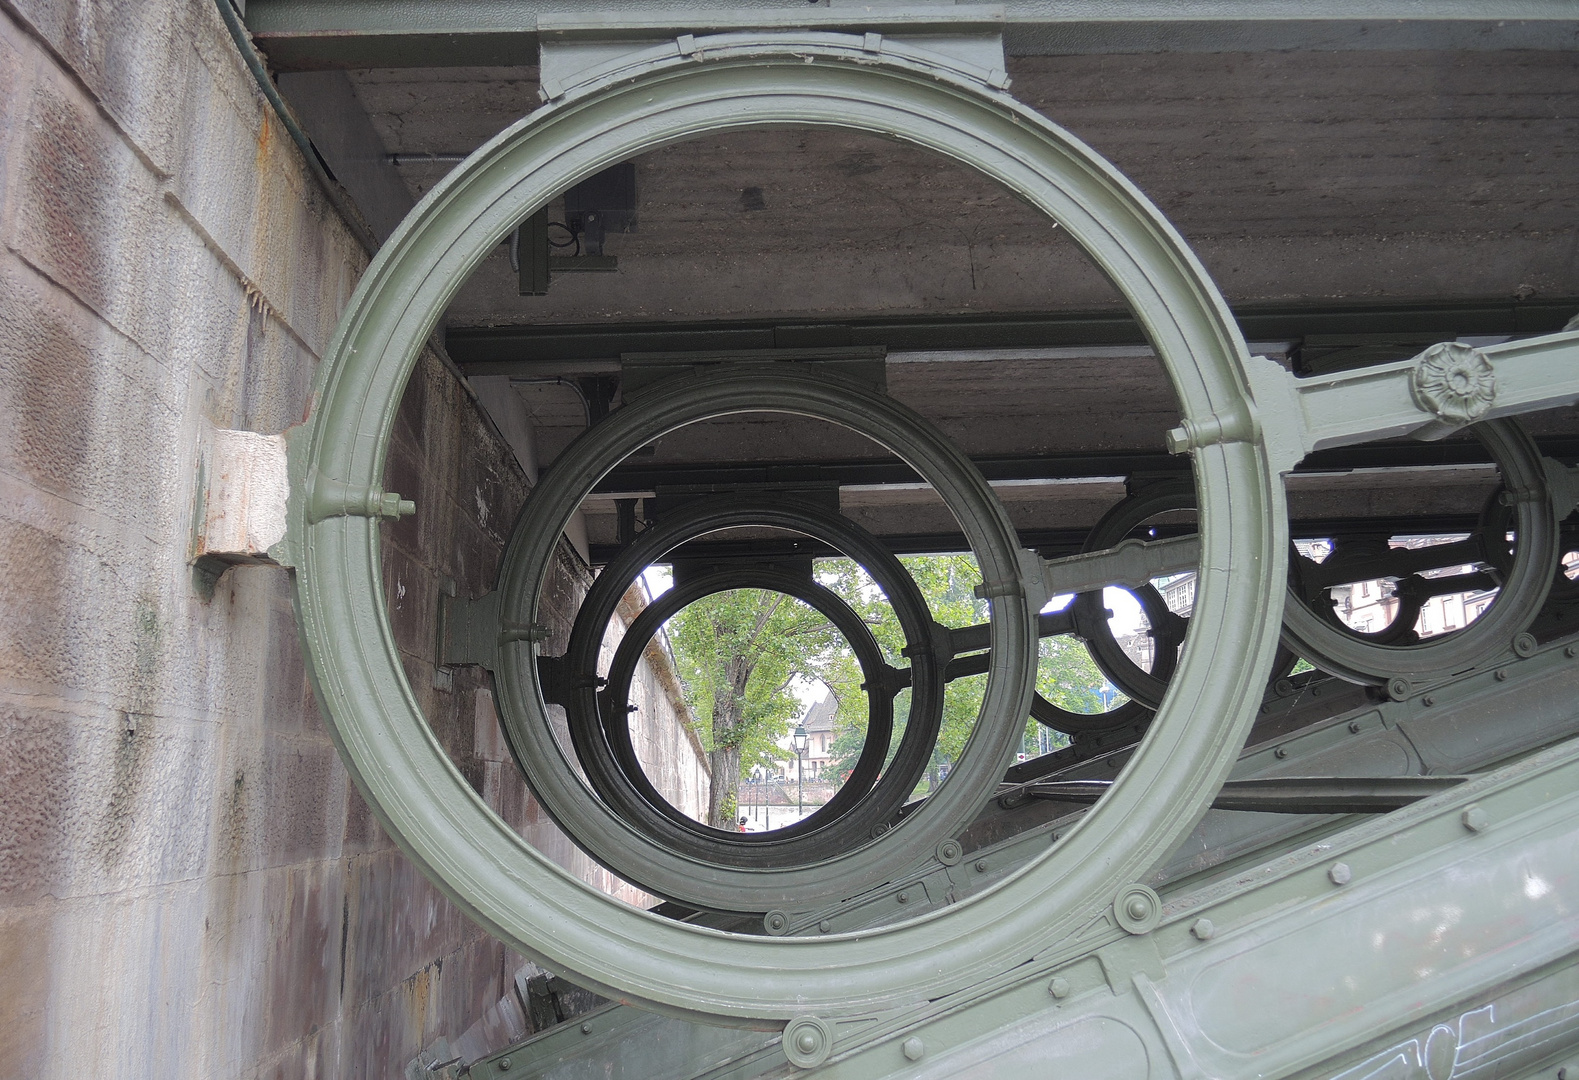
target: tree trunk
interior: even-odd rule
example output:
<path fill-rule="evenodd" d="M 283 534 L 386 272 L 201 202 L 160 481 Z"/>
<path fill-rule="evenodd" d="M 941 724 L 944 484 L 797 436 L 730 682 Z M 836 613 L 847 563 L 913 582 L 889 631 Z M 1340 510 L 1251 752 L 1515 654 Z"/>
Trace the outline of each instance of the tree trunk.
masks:
<path fill-rule="evenodd" d="M 707 824 L 713 827 L 733 831 L 738 825 L 738 810 L 741 752 L 739 746 L 722 746 L 708 753 L 708 759 L 711 775 Z"/>
<path fill-rule="evenodd" d="M 754 665 L 743 656 L 735 655 L 725 665 L 725 677 L 716 685 L 713 713 L 713 750 L 708 754 L 711 773 L 709 796 L 708 824 L 716 828 L 733 830 L 738 826 L 737 815 L 741 764 L 742 724 L 745 705 L 745 689 Z"/>

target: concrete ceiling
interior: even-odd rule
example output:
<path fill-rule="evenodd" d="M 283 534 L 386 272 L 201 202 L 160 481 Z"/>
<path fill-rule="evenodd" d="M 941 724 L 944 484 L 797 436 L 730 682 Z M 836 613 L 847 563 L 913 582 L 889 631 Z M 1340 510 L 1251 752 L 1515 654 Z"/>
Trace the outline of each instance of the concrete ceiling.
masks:
<path fill-rule="evenodd" d="M 1011 56 L 1012 92 L 1107 156 L 1162 208 L 1199 254 L 1231 303 L 1308 305 L 1461 300 L 1535 303 L 1579 298 L 1579 56 L 1565 51 L 1368 49 Z M 503 247 L 465 285 L 445 319 L 454 328 L 776 319 L 838 320 L 1104 309 L 1119 305 L 1112 287 L 1057 227 L 981 176 L 906 145 L 854 133 L 791 127 L 708 137 L 637 158 L 637 229 L 609 240 L 618 273 L 556 276 L 547 297 L 521 297 Z M 920 352 L 891 350 L 885 366 L 889 393 L 931 418 L 976 458 L 1135 452 L 1160 457 L 1163 432 L 1177 422 L 1171 390 L 1145 347 Z M 535 66 L 359 69 L 348 72 L 349 87 L 411 200 L 419 199 L 454 165 L 435 156 L 468 152 L 539 104 Z M 825 425 L 750 416 L 698 426 L 660 440 L 641 460 L 642 468 L 881 460 L 881 449 Z M 1353 476 L 1341 472 L 1304 478 L 1294 496 L 1294 516 L 1328 520 L 1408 514 L 1471 519 L 1493 483 L 1485 473 L 1392 471 Z M 1124 492 L 1121 481 L 1095 474 L 1084 481 L 1028 477 L 1000 489 L 1017 524 L 1031 531 L 1079 533 Z M 587 423 L 588 406 L 572 372 L 539 361 L 516 387 L 535 425 L 539 459 L 547 465 Z M 850 516 L 889 536 L 954 532 L 928 491 L 846 483 L 842 500 Z M 1542 434 L 1579 453 L 1579 411 L 1561 410 L 1536 421 Z M 587 505 L 593 544 L 614 541 L 612 491 Z M 1301 343 L 1268 342 L 1274 354 Z"/>

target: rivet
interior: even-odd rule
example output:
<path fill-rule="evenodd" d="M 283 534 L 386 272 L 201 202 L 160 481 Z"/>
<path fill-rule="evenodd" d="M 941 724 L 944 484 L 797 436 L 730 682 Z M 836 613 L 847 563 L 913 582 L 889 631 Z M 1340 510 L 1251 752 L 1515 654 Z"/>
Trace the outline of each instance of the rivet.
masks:
<path fill-rule="evenodd" d="M 580 1029 L 583 1034 L 590 1034 L 594 1028 L 590 1022 L 583 1022 Z"/>
<path fill-rule="evenodd" d="M 912 1061 L 920 1060 L 926 1051 L 923 1041 L 918 1037 L 912 1036 L 904 1040 L 902 1047 L 902 1051 L 905 1057 Z"/>
<path fill-rule="evenodd" d="M 1464 810 L 1461 815 L 1461 821 L 1464 827 L 1472 832 L 1481 832 L 1487 829 L 1490 823 L 1489 815 L 1485 809 L 1477 805 L 1472 805 Z"/>
<path fill-rule="evenodd" d="M 764 927 L 770 935 L 781 935 L 787 931 L 790 921 L 788 914 L 780 910 L 774 910 L 766 913 L 764 917 Z"/>
<path fill-rule="evenodd" d="M 974 865 L 974 869 L 978 872 L 986 872 L 988 868 L 988 864 L 986 860 L 978 860 Z"/>
<path fill-rule="evenodd" d="M 897 895 L 898 902 L 902 904 L 909 902 L 910 896 L 908 891 L 901 890 Z"/>
<path fill-rule="evenodd" d="M 1348 725 L 1348 729 L 1350 733 L 1357 734 L 1361 732 L 1361 724 L 1357 721 L 1350 721 Z"/>
<path fill-rule="evenodd" d="M 817 1047 L 817 1039 L 815 1033 L 808 1029 L 801 1031 L 797 1037 L 796 1044 L 797 1048 L 803 1053 L 808 1054 L 812 1053 Z"/>
<path fill-rule="evenodd" d="M 1512 643 L 1514 652 L 1520 657 L 1527 658 L 1535 654 L 1538 649 L 1538 642 L 1532 634 L 1525 632 L 1515 636 Z"/>
<path fill-rule="evenodd" d="M 831 921 L 824 919 L 819 922 L 818 926 L 820 933 L 829 933 L 831 930 Z"/>
<path fill-rule="evenodd" d="M 1216 930 L 1215 926 L 1210 919 L 1203 917 L 1195 922 L 1191 929 L 1191 933 L 1199 940 L 1204 941 L 1210 940 L 1215 936 Z"/>
<path fill-rule="evenodd" d="M 1332 883 L 1340 886 L 1348 884 L 1352 879 L 1352 871 L 1346 863 L 1339 862 L 1332 865 L 1328 872 L 1328 876 Z"/>
<path fill-rule="evenodd" d="M 1071 988 L 1067 980 L 1061 977 L 1055 977 L 1050 982 L 1048 986 L 1048 990 L 1055 998 L 1062 999 L 1069 995 Z"/>
<path fill-rule="evenodd" d="M 1412 688 L 1408 680 L 1401 677 L 1394 677 L 1388 681 L 1386 688 L 1389 697 L 1395 701 L 1404 701 L 1410 696 Z"/>
<path fill-rule="evenodd" d="M 1499 682 L 1505 682 L 1509 676 L 1507 669 L 1497 669 L 1494 674 L 1495 680 Z"/>
<path fill-rule="evenodd" d="M 510 1057 L 501 1058 L 497 1063 L 497 1068 L 501 1071 L 510 1071 L 512 1064 Z"/>
<path fill-rule="evenodd" d="M 1274 756 L 1279 759 L 1287 759 L 1289 752 L 1286 746 L 1280 745 L 1274 749 Z"/>
<path fill-rule="evenodd" d="M 1150 906 L 1144 897 L 1137 895 L 1131 897 L 1127 905 L 1127 912 L 1131 918 L 1137 921 L 1144 920 L 1149 913 Z"/>

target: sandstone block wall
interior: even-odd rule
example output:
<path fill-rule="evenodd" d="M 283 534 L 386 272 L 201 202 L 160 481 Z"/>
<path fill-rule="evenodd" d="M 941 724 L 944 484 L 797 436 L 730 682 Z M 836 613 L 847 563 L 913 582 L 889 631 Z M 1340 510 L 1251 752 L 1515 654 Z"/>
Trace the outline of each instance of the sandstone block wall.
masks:
<path fill-rule="evenodd" d="M 438 1036 L 458 1037 L 508 992 L 521 960 L 471 926 L 391 845 L 347 779 L 307 686 L 286 571 L 268 565 L 231 568 L 207 596 L 190 568 L 197 459 L 207 428 L 279 433 L 306 416 L 314 371 L 368 257 L 317 187 L 251 79 L 209 0 L 128 3 L 0 0 L 0 746 L 0 1024 L 9 1036 L 2 1075 L 152 1077 L 392 1077 Z M 490 575 L 526 483 L 460 384 L 430 355 L 413 378 L 390 466 L 392 486 L 419 501 L 420 514 L 387 529 L 385 587 L 412 681 L 445 745 L 488 801 L 569 866 L 616 889 L 541 818 L 503 749 L 479 672 L 437 670 L 431 621 L 441 577 L 478 591 Z M 569 556 L 558 596 L 568 612 L 587 573 Z"/>

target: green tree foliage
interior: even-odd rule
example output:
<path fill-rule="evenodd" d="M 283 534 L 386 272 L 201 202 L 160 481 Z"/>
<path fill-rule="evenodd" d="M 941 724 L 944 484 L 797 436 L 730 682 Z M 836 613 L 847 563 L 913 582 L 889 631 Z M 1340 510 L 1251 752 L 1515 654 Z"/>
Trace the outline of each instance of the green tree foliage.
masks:
<path fill-rule="evenodd" d="M 864 678 L 851 650 L 831 624 L 807 605 L 778 593 L 745 589 L 716 594 L 691 605 L 668 622 L 667 630 L 714 778 L 707 822 L 722 828 L 733 822 L 740 780 L 758 765 L 774 769 L 787 758 L 779 744 L 804 710 L 795 690 L 821 681 L 835 698 L 837 709 L 832 753 L 836 774 L 848 774 L 864 748 L 869 718 Z M 988 618 L 987 603 L 973 594 L 981 576 L 970 556 L 925 556 L 904 559 L 937 621 L 952 628 L 983 622 Z M 816 580 L 844 598 L 869 626 L 889 664 L 904 668 L 904 636 L 894 611 L 872 579 L 854 561 L 839 559 L 818 562 Z M 1070 638 L 1043 640 L 1037 689 L 1069 711 L 1099 712 L 1103 679 L 1084 647 Z M 940 733 L 931 768 L 918 789 L 925 792 L 960 754 L 975 723 L 985 686 L 985 675 L 949 683 Z M 908 716 L 908 690 L 895 699 L 895 733 L 887 752 L 892 757 Z M 1038 724 L 1027 721 L 1026 752 L 1037 751 Z"/>

